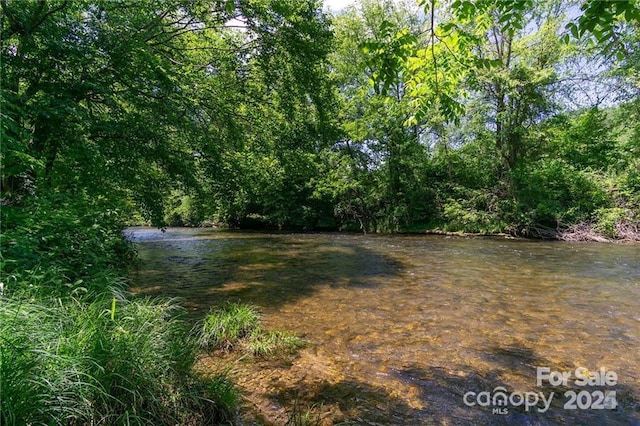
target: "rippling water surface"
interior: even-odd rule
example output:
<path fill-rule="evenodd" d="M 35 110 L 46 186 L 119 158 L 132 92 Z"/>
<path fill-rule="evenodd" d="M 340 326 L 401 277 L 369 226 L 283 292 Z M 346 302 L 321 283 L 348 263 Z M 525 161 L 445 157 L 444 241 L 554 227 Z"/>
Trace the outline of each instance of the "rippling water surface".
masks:
<path fill-rule="evenodd" d="M 640 424 L 640 245 L 545 242 L 484 238 L 450 238 L 438 236 L 255 233 L 225 232 L 206 229 L 169 228 L 166 232 L 145 228 L 132 228 L 127 232 L 136 243 L 141 259 L 140 270 L 133 275 L 135 293 L 179 297 L 196 317 L 201 317 L 212 307 L 228 300 L 258 305 L 268 328 L 293 330 L 313 343 L 288 365 L 247 364 L 242 367 L 251 373 L 237 379 L 251 397 L 265 420 L 278 424 L 294 398 L 316 409 L 321 420 L 365 424 Z M 485 391 L 493 395 L 496 387 L 503 387 L 507 394 L 532 392 L 553 398 L 549 410 L 542 413 L 543 403 L 527 409 L 516 397 L 506 406 L 479 406 L 476 396 Z M 578 386 L 574 381 L 576 367 L 616 372 L 615 386 Z M 565 386 L 536 385 L 536 366 L 573 374 Z M 590 409 L 598 397 L 597 391 L 615 391 L 616 409 Z M 570 397 L 566 391 L 584 392 L 576 409 L 565 409 Z"/>

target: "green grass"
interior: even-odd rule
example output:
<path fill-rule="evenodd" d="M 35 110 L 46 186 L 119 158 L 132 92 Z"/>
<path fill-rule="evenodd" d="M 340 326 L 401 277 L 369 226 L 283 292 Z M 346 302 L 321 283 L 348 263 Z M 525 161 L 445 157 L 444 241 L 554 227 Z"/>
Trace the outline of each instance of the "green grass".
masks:
<path fill-rule="evenodd" d="M 268 357 L 293 354 L 298 349 L 306 346 L 307 342 L 292 333 L 283 331 L 268 331 L 263 329 L 260 323 L 260 316 L 256 308 L 250 305 L 227 303 L 220 307 L 212 309 L 205 319 L 198 339 L 201 347 L 208 350 L 216 349 L 231 350 L 237 347 L 255 356 Z"/>
<path fill-rule="evenodd" d="M 260 316 L 257 310 L 252 306 L 228 302 L 224 305 L 211 311 L 207 316 L 202 327 L 199 338 L 200 346 L 206 349 L 220 348 L 230 350 L 240 340 L 251 334 L 259 327 L 260 321 Z"/>
<path fill-rule="evenodd" d="M 190 324 L 181 319 L 183 311 L 175 302 L 162 299 L 133 299 L 123 293 L 127 268 L 133 265 L 135 253 L 131 244 L 125 241 L 117 208 L 92 197 L 69 198 L 62 194 L 51 194 L 1 208 L 0 305 L 0 425 L 139 425 L 218 424 L 232 420 L 237 398 L 236 390 L 223 374 L 209 379 L 196 374 L 193 367 L 201 351 Z"/>
<path fill-rule="evenodd" d="M 303 340 L 293 333 L 285 331 L 267 331 L 260 329 L 256 329 L 249 337 L 246 342 L 247 350 L 256 356 L 265 357 L 269 357 L 283 355 L 290 355 L 299 349 L 307 346 L 307 341 Z"/>
<path fill-rule="evenodd" d="M 233 422 L 239 394 L 224 374 L 207 378 L 194 367 L 203 348 L 226 347 L 253 342 L 255 354 L 272 353 L 279 343 L 292 341 L 293 337 L 276 333 L 259 337 L 259 315 L 256 309 L 245 305 L 229 304 L 208 316 L 201 326 L 194 327 L 183 319 L 183 309 L 173 301 L 164 299 L 134 299 L 123 292 L 127 285 L 126 271 L 133 263 L 135 251 L 123 238 L 117 213 L 88 198 L 76 202 L 57 195 L 20 205 L 5 206 L 1 209 L 0 302 L 0 426 L 43 425 L 207 425 Z"/>
<path fill-rule="evenodd" d="M 322 423 L 322 419 L 320 414 L 321 404 L 319 407 L 314 404 L 310 408 L 304 409 L 301 406 L 300 401 L 296 395 L 292 409 L 292 411 L 285 425 L 286 426 L 320 426 Z M 315 415 L 313 411 L 317 411 Z"/>
<path fill-rule="evenodd" d="M 191 423 L 214 424 L 229 420 L 236 401 L 235 390 L 223 376 L 207 379 L 194 376 L 192 369 L 196 359 L 197 347 L 187 324 L 179 318 L 180 309 L 175 303 L 158 300 L 129 301 L 116 294 L 116 299 L 104 296 L 88 303 L 72 299 L 31 302 L 23 300 L 0 300 L 0 423 L 4 425 L 35 424 L 145 424 L 168 425 Z"/>

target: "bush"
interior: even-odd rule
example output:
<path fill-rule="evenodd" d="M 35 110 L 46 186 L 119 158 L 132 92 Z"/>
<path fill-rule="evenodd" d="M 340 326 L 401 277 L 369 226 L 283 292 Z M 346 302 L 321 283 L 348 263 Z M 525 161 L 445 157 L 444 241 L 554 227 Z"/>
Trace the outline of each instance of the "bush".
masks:
<path fill-rule="evenodd" d="M 493 211 L 488 211 L 487 206 L 477 206 L 479 200 L 472 197 L 471 199 L 461 200 L 448 200 L 443 207 L 443 218 L 446 222 L 445 231 L 457 231 L 477 233 L 493 233 L 503 231 L 506 225 L 500 221 L 497 212 Z M 483 193 L 479 195 L 481 199 L 488 196 Z"/>
<path fill-rule="evenodd" d="M 120 230 L 122 226 L 121 211 L 112 203 L 80 197 L 73 199 L 58 194 L 32 200 L 22 205 L 3 206 L 0 210 L 2 215 L 2 273 L 10 276 L 43 275 L 45 279 L 31 279 L 22 281 L 32 286 L 29 291 L 55 292 L 59 296 L 63 296 L 80 287 L 97 292 L 103 291 L 106 283 L 112 282 L 117 273 L 132 263 L 135 255 L 132 245 L 126 241 Z M 38 285 L 51 285 L 54 281 L 64 286 L 34 289 Z M 88 288 L 89 283 L 93 284 L 93 288 Z"/>
<path fill-rule="evenodd" d="M 514 171 L 513 176 L 518 213 L 525 221 L 521 226 L 533 225 L 538 224 L 551 227 L 556 227 L 560 224 L 572 224 L 587 220 L 596 209 L 606 206 L 609 202 L 608 196 L 598 183 L 598 177 L 585 171 L 577 170 L 563 161 L 552 159 L 528 164 Z"/>
<path fill-rule="evenodd" d="M 616 238 L 616 224 L 628 221 L 627 211 L 621 208 L 602 208 L 595 212 L 597 224 L 596 225 L 596 230 L 609 238 Z"/>

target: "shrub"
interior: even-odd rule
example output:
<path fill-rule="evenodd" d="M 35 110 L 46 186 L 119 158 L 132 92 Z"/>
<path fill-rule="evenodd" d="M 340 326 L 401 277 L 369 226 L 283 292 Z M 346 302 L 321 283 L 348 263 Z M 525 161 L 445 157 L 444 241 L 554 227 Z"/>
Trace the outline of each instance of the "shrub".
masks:
<path fill-rule="evenodd" d="M 561 160 L 551 159 L 528 164 L 514 171 L 513 176 L 517 206 L 521 216 L 528 222 L 520 225 L 542 224 L 546 226 L 555 227 L 561 224 L 572 224 L 587 220 L 595 210 L 608 204 L 610 200 L 605 192 L 597 182 L 597 176 L 586 171 L 578 170 Z"/>
<path fill-rule="evenodd" d="M 22 205 L 3 206 L 0 210 L 2 217 L 1 243 L 2 247 L 2 273 L 10 276 L 43 275 L 44 279 L 13 280 L 17 282 L 29 282 L 31 292 L 40 290 L 64 297 L 79 287 L 100 293 L 104 290 L 106 283 L 113 282 L 118 270 L 122 270 L 132 263 L 135 255 L 132 245 L 126 241 L 121 232 L 121 213 L 117 206 L 104 200 L 94 200 L 79 196 L 76 200 L 64 195 L 55 194 L 40 198 L 35 198 Z M 65 285 L 57 287 L 45 287 L 54 283 Z"/>

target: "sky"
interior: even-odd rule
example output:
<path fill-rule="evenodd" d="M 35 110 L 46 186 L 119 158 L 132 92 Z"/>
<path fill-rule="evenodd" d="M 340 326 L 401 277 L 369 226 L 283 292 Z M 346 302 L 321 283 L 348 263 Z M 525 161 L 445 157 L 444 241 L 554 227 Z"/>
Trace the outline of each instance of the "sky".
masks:
<path fill-rule="evenodd" d="M 354 3 L 355 0 L 324 0 L 324 7 L 330 9 L 335 12 L 336 12 L 344 8 L 353 3 Z"/>

